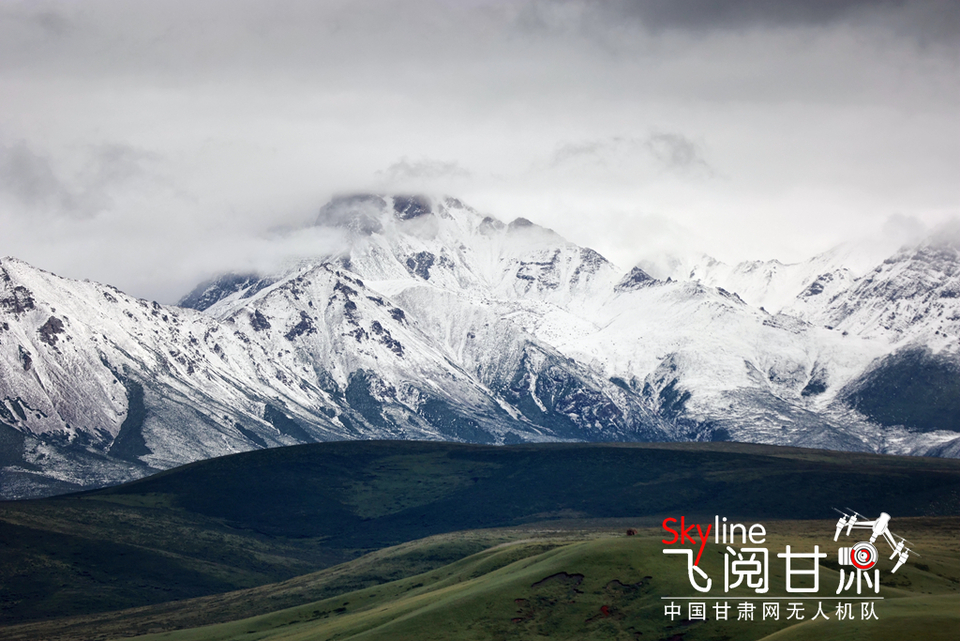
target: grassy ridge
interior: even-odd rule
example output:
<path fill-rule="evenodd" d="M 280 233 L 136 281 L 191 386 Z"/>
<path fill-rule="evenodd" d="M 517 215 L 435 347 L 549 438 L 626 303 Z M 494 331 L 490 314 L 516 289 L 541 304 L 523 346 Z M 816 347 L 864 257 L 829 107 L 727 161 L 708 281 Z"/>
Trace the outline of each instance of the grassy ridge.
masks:
<path fill-rule="evenodd" d="M 654 522 L 665 515 L 710 518 L 717 513 L 741 520 L 824 518 L 832 505 L 848 505 L 864 513 L 890 512 L 894 517 L 960 514 L 960 461 L 880 456 L 737 444 L 570 444 L 497 447 L 407 442 L 341 442 L 265 450 L 201 462 L 115 488 L 50 499 L 0 503 L 0 626 L 143 606 L 268 585 L 353 559 L 370 551 L 447 532 L 514 526 L 544 521 L 625 518 Z M 432 562 L 442 565 L 479 550 L 464 546 Z M 397 577 L 382 573 L 370 580 L 380 582 Z"/>
<path fill-rule="evenodd" d="M 281 582 L 219 594 L 91 615 L 84 615 L 3 627 L 3 639 L 18 640 L 113 639 L 164 630 L 196 627 L 241 619 L 256 614 L 268 613 L 399 580 L 439 569 L 492 547 L 530 536 L 511 531 L 492 530 L 463 532 L 439 535 L 373 552 L 348 562 Z M 535 548 L 541 551 L 583 535 L 568 531 L 544 537 Z"/>
<path fill-rule="evenodd" d="M 692 595 L 682 564 L 662 554 L 661 529 L 643 530 L 634 538 L 601 531 L 541 550 L 541 540 L 519 540 L 515 545 L 495 547 L 424 574 L 257 617 L 206 627 L 143 637 L 141 641 L 225 641 L 242 638 L 258 641 L 297 641 L 335 639 L 363 641 L 529 639 L 574 639 L 613 640 L 642 638 L 707 639 L 800 639 L 845 638 L 849 639 L 908 638 L 953 639 L 960 623 L 960 560 L 955 537 L 960 519 L 900 520 L 904 532 L 921 543 L 926 564 L 905 566 L 895 575 L 884 575 L 883 601 L 876 604 L 877 621 L 836 621 L 835 603 L 826 601 L 829 622 L 812 622 L 818 599 L 805 600 L 806 621 L 769 620 L 737 621 L 736 604 L 729 620 L 692 622 L 683 617 L 672 620 L 665 616 L 663 596 Z M 807 550 L 818 544 L 834 558 L 838 544 L 832 544 L 833 521 L 767 523 L 769 535 L 766 544 L 774 553 L 788 544 Z M 786 593 L 782 564 L 772 562 L 769 597 L 790 596 L 792 601 L 804 598 Z M 709 547 L 701 565 L 712 577 L 722 577 L 722 552 L 718 546 Z M 820 570 L 821 595 L 832 596 L 839 579 L 837 568 L 826 566 Z M 732 596 L 757 596 L 749 591 L 734 591 Z M 849 600 L 859 609 L 858 598 L 853 594 Z M 719 585 L 711 594 L 723 593 Z"/>

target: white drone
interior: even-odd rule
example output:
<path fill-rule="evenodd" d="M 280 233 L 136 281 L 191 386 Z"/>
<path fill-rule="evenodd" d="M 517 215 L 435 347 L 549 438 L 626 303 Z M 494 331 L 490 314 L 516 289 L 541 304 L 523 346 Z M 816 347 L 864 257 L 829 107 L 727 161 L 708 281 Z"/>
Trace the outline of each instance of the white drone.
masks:
<path fill-rule="evenodd" d="M 889 514 L 882 512 L 876 520 L 868 520 L 858 513 L 848 508 L 852 513 L 852 515 L 834 508 L 842 516 L 837 523 L 834 541 L 837 541 L 842 530 L 846 527 L 846 535 L 849 536 L 854 528 L 861 529 L 868 529 L 872 531 L 869 541 L 870 545 L 858 544 L 852 549 L 854 555 L 853 564 L 858 567 L 862 566 L 857 562 L 856 555 L 859 547 L 863 545 L 862 551 L 864 562 L 869 558 L 868 548 L 873 548 L 875 554 L 875 548 L 872 544 L 881 536 L 885 539 L 893 551 L 889 558 L 892 560 L 899 556 L 898 560 L 891 573 L 895 573 L 908 559 L 911 553 L 921 556 L 904 545 L 912 544 L 901 536 L 895 535 L 890 532 L 888 525 L 891 519 Z M 900 538 L 898 543 L 894 537 Z"/>

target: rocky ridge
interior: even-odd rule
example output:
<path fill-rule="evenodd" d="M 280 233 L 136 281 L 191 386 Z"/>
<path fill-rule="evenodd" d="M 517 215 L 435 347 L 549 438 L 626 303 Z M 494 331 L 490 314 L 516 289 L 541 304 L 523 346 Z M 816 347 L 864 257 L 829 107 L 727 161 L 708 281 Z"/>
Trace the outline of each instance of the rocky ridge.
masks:
<path fill-rule="evenodd" d="M 657 279 L 638 267 L 622 271 L 601 256 L 521 218 L 506 224 L 449 197 L 357 195 L 334 199 L 321 210 L 316 224 L 347 235 L 343 249 L 271 274 L 226 274 L 200 286 L 174 307 L 137 299 L 102 284 L 67 280 L 7 257 L 0 262 L 0 460 L 4 498 L 25 497 L 113 483 L 191 461 L 249 449 L 336 439 L 419 439 L 493 443 L 534 441 L 733 440 L 847 450 L 960 456 L 958 337 L 960 333 L 960 243 L 937 238 L 901 251 L 862 276 L 821 256 L 799 265 L 705 263 L 681 278 Z M 935 411 L 888 402 L 890 389 L 906 386 Z"/>

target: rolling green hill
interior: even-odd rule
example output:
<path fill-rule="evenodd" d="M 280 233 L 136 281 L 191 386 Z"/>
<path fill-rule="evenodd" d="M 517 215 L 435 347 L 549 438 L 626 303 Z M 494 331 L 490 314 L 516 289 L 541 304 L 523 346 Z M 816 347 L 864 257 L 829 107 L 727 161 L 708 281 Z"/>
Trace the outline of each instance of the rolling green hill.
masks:
<path fill-rule="evenodd" d="M 832 627 L 808 621 L 800 625 L 785 620 L 741 622 L 736 620 L 695 622 L 664 617 L 662 596 L 691 594 L 681 565 L 661 554 L 663 529 L 642 527 L 636 536 L 624 536 L 624 530 L 570 521 L 505 529 L 448 533 L 386 549 L 334 567 L 277 584 L 230 593 L 99 615 L 7 627 L 2 631 L 7 639 L 116 639 L 148 634 L 141 641 L 221 641 L 235 639 L 388 639 L 392 640 L 469 639 L 762 639 L 773 633 L 777 639 L 839 638 L 862 639 L 952 639 L 960 620 L 960 553 L 957 543 L 960 517 L 923 517 L 897 519 L 897 530 L 910 538 L 923 556 L 883 579 L 883 601 L 876 604 L 880 622 L 836 622 L 831 603 L 826 601 Z M 808 549 L 817 544 L 834 559 L 838 543 L 831 542 L 834 520 L 824 521 L 767 521 L 768 547 L 775 552 L 786 544 Z M 831 596 L 838 579 L 836 561 L 824 560 L 821 572 L 822 595 Z M 722 552 L 711 546 L 701 564 L 714 577 L 722 576 Z M 782 565 L 771 564 L 771 597 L 785 596 Z M 809 619 L 817 603 L 806 599 Z M 150 635 L 153 630 L 182 630 Z"/>
<path fill-rule="evenodd" d="M 609 519 L 629 519 L 632 523 L 654 525 L 667 516 L 712 520 L 714 513 L 745 521 L 831 518 L 830 506 L 851 507 L 868 515 L 884 510 L 898 518 L 960 515 L 960 461 L 853 454 L 728 443 L 694 444 L 568 444 L 497 447 L 411 442 L 338 442 L 265 450 L 205 461 L 115 488 L 42 500 L 0 503 L 0 625 L 30 624 L 49 630 L 66 628 L 51 621 L 81 615 L 80 630 L 94 618 L 124 622 L 137 616 L 99 614 L 126 608 L 144 608 L 141 631 L 195 626 L 317 601 L 451 567 L 517 535 L 500 532 L 471 533 L 444 540 L 439 534 L 487 528 L 528 527 L 568 530 L 607 524 Z M 211 615 L 176 618 L 173 600 L 208 598 Z M 552 554 L 560 542 L 537 534 L 533 542 L 513 548 L 537 557 Z M 336 581 L 307 579 L 308 573 L 352 560 Z M 392 551 L 375 563 L 365 553 L 427 537 L 435 538 Z M 260 596 L 237 596 L 231 610 L 222 594 L 239 588 Z M 9 638 L 17 629 L 34 639 L 23 626 L 0 629 Z"/>
<path fill-rule="evenodd" d="M 792 594 L 790 600 L 804 603 L 805 621 L 763 620 L 759 613 L 751 620 L 738 620 L 736 602 L 727 621 L 711 615 L 703 622 L 665 616 L 663 595 L 691 594 L 684 570 L 661 553 L 660 530 L 643 531 L 635 538 L 604 532 L 543 550 L 541 540 L 518 540 L 515 545 L 499 546 L 421 575 L 256 617 L 183 631 L 139 637 L 140 641 L 226 641 L 237 639 L 292 641 L 347 639 L 358 641 L 478 641 L 491 639 L 618 640 L 647 638 L 692 641 L 714 639 L 850 639 L 915 638 L 952 640 L 960 626 L 960 596 L 955 535 L 958 519 L 905 522 L 912 536 L 922 537 L 930 566 L 902 568 L 883 590 L 884 600 L 876 603 L 877 620 L 838 621 L 834 609 L 837 603 L 826 601 L 829 620 L 812 621 L 819 600 Z M 833 522 L 771 522 L 770 548 L 781 550 L 786 543 L 807 547 L 830 538 Z M 771 565 L 771 598 L 788 596 L 781 567 Z M 722 575 L 722 552 L 714 550 L 701 565 L 713 576 Z M 839 579 L 836 569 L 822 569 L 820 578 L 829 596 Z M 849 598 L 859 610 L 858 597 Z M 836 545 L 823 548 L 835 553 Z"/>
<path fill-rule="evenodd" d="M 141 641 L 318 640 L 333 639 L 424 641 L 454 639 L 689 639 L 813 639 L 953 639 L 960 619 L 960 553 L 955 542 L 960 520 L 954 517 L 899 519 L 897 528 L 918 542 L 924 563 L 914 562 L 883 578 L 882 601 L 876 603 L 877 621 L 837 621 L 834 602 L 825 601 L 829 621 L 810 621 L 819 600 L 794 594 L 789 600 L 804 603 L 807 621 L 763 620 L 758 613 L 752 621 L 739 621 L 735 613 L 725 622 L 711 616 L 702 622 L 664 616 L 664 595 L 691 594 L 681 565 L 663 555 L 660 528 L 640 529 L 638 536 L 624 536 L 623 530 L 593 527 L 579 530 L 557 525 L 440 535 L 378 552 L 336 567 L 276 585 L 91 618 L 5 629 L 9 639 L 123 639 L 154 629 L 195 626 L 189 629 L 137 637 Z M 776 551 L 788 543 L 805 549 L 817 544 L 833 558 L 838 546 L 830 541 L 834 521 L 769 521 L 767 546 Z M 387 565 L 396 569 L 412 559 L 496 540 L 502 541 L 477 553 L 421 573 L 352 590 L 348 585 L 370 577 L 371 568 Z M 820 576 L 823 596 L 831 596 L 838 579 L 836 562 L 824 561 Z M 722 551 L 711 547 L 701 564 L 714 578 L 722 574 Z M 771 593 L 764 598 L 785 597 L 783 568 L 775 563 L 771 565 Z M 295 595 L 301 599 L 296 606 L 281 609 L 281 604 Z M 859 611 L 858 596 L 848 598 Z"/>

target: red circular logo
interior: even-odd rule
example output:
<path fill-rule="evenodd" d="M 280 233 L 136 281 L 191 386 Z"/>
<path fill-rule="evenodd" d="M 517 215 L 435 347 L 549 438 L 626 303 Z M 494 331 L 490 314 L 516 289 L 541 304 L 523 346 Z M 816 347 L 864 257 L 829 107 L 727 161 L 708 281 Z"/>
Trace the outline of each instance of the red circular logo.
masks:
<path fill-rule="evenodd" d="M 851 561 L 854 566 L 861 570 L 869 570 L 878 562 L 878 551 L 874 545 L 868 542 L 863 541 L 854 545 L 851 551 Z"/>

